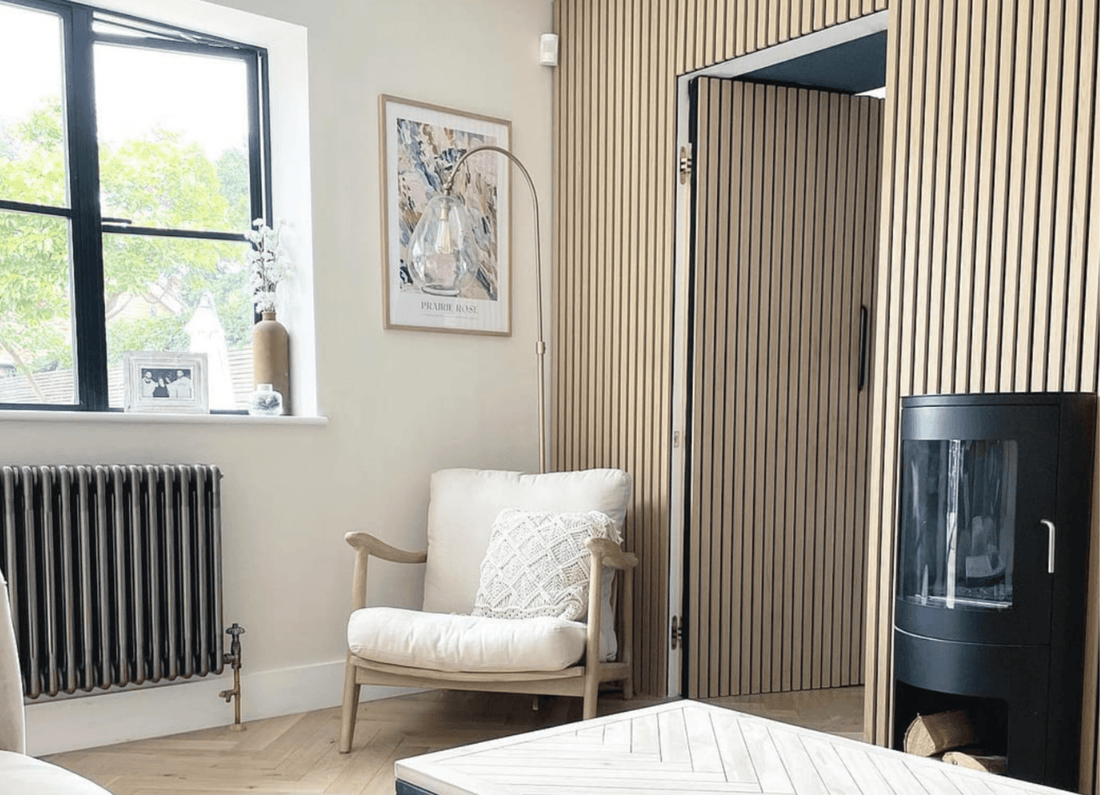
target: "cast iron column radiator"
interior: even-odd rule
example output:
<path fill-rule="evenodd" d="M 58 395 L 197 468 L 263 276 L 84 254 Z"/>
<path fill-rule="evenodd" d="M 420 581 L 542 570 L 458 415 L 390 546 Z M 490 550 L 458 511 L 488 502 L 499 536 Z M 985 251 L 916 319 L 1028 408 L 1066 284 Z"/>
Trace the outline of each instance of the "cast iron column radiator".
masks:
<path fill-rule="evenodd" d="M 30 699 L 129 685 L 151 684 L 223 672 L 220 470 L 215 466 L 189 465 L 135 466 L 29 466 L 0 468 L 0 566 L 8 580 L 25 694 Z"/>

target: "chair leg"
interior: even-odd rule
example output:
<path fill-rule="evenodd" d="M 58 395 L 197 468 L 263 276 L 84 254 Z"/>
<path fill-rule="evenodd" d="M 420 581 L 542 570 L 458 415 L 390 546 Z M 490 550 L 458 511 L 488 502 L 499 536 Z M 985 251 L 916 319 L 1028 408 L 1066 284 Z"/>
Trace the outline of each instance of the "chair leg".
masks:
<path fill-rule="evenodd" d="M 586 675 L 586 677 L 583 700 L 583 720 L 594 719 L 597 715 L 597 702 L 599 683 L 598 677 L 594 674 Z"/>
<path fill-rule="evenodd" d="M 622 682 L 623 692 L 623 699 L 628 701 L 633 699 L 634 695 L 633 683 L 633 679 L 632 675 L 628 675 Z"/>
<path fill-rule="evenodd" d="M 356 680 L 356 668 L 349 660 L 346 664 L 345 684 L 342 710 L 341 731 L 339 749 L 340 753 L 349 753 L 353 742 L 357 711 L 360 694 L 360 686 Z"/>

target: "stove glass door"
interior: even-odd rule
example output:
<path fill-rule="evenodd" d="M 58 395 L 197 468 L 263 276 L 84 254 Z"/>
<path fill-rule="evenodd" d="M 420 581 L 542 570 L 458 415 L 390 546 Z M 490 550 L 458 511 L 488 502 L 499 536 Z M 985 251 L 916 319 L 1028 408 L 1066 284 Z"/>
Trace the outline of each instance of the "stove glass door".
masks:
<path fill-rule="evenodd" d="M 1002 611 L 1012 608 L 1016 533 L 1016 504 L 1019 452 L 1016 440 L 908 440 L 903 443 L 902 471 L 901 540 L 897 598 L 916 605 L 966 611 Z"/>

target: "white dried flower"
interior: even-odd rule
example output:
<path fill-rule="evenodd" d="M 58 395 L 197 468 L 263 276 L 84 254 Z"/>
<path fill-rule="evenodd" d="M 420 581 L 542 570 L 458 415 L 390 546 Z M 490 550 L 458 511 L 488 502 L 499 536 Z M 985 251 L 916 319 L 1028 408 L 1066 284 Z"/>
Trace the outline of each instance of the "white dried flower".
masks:
<path fill-rule="evenodd" d="M 278 285 L 288 277 L 292 264 L 287 257 L 280 240 L 284 222 L 278 221 L 275 230 L 265 225 L 264 219 L 255 219 L 252 224 L 257 229 L 246 232 L 244 237 L 252 243 L 252 248 L 247 252 L 246 259 L 250 268 L 249 287 L 257 313 L 275 311 L 276 292 Z"/>

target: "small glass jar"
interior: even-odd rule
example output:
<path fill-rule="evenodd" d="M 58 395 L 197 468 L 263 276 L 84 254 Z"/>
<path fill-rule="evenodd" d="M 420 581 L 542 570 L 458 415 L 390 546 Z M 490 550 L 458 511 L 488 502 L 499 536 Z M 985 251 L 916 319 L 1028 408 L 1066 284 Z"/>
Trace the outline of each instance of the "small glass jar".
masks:
<path fill-rule="evenodd" d="M 279 416 L 283 414 L 283 398 L 280 392 L 274 390 L 272 384 L 258 384 L 256 390 L 250 394 L 248 413 L 253 416 Z"/>

